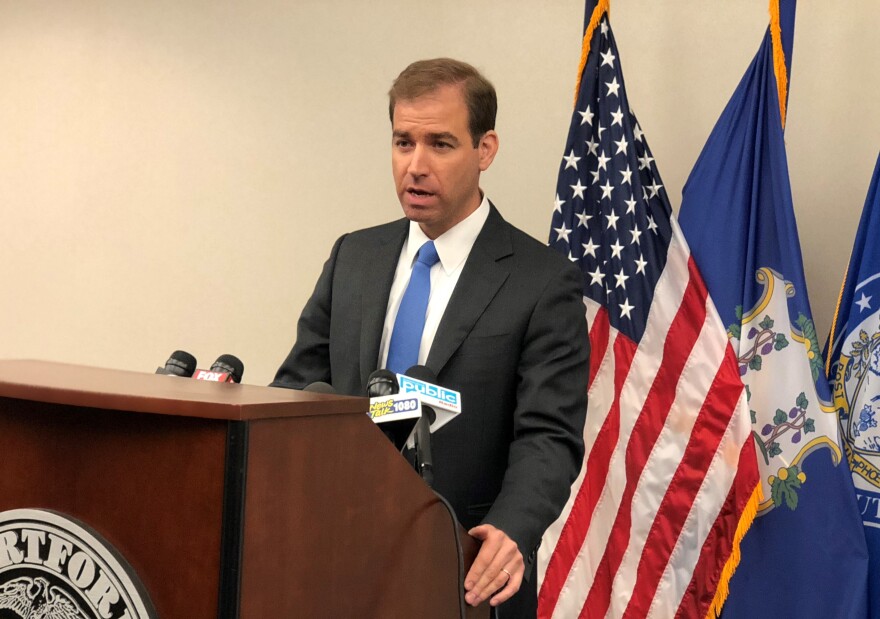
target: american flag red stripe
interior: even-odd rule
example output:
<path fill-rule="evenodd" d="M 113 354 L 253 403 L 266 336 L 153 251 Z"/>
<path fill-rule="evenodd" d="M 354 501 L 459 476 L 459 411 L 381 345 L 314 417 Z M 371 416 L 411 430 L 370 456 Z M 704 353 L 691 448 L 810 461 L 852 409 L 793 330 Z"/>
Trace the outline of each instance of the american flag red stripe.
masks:
<path fill-rule="evenodd" d="M 607 311 L 603 308 L 599 308 L 599 310 L 590 322 L 590 337 L 591 347 L 590 370 L 588 388 L 592 386 L 594 380 L 598 372 L 601 361 L 604 359 L 609 342 L 609 337 L 610 325 L 608 321 Z"/>

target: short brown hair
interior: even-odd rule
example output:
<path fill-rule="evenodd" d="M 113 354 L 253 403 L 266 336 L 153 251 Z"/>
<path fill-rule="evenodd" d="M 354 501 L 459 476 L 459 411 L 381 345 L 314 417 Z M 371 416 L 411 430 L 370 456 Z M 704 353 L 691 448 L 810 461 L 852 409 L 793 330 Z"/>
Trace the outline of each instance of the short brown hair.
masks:
<path fill-rule="evenodd" d="M 494 86 L 472 66 L 466 63 L 448 58 L 415 61 L 403 70 L 394 82 L 389 92 L 389 115 L 393 123 L 394 108 L 398 100 L 412 100 L 429 93 L 444 85 L 458 85 L 462 86 L 469 117 L 468 125 L 474 147 L 478 146 L 480 138 L 488 131 L 494 129 L 497 110 L 497 100 Z"/>

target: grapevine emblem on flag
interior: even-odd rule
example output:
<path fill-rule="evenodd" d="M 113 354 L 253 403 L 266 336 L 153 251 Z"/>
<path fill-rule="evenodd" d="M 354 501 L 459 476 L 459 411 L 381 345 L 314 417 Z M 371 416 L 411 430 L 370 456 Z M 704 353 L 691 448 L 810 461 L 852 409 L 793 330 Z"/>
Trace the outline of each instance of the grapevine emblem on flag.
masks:
<path fill-rule="evenodd" d="M 747 386 L 747 396 L 754 429 L 753 433 L 763 465 L 762 470 L 770 472 L 761 479 L 764 501 L 760 506 L 761 510 L 783 505 L 792 510 L 797 508 L 798 490 L 808 481 L 801 467 L 802 460 L 815 449 L 828 448 L 836 465 L 840 460 L 841 454 L 834 437 L 822 430 L 830 424 L 816 423 L 820 415 L 834 413 L 833 406 L 821 402 L 815 391 L 805 392 L 804 385 L 813 385 L 822 373 L 822 359 L 813 321 L 800 313 L 794 323 L 790 318 L 788 301 L 797 295 L 794 285 L 773 269 L 764 267 L 757 271 L 755 278 L 764 290 L 754 306 L 745 313 L 740 305 L 735 311 L 741 322 L 728 325 L 728 335 L 737 354 L 741 375 Z M 776 381 L 771 377 L 785 375 L 786 381 Z"/>

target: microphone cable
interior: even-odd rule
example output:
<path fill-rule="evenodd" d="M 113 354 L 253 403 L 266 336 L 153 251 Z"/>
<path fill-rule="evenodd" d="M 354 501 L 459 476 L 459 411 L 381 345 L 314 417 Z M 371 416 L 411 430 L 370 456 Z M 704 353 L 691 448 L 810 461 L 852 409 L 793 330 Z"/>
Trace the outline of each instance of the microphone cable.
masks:
<path fill-rule="evenodd" d="M 456 552 L 458 567 L 458 581 L 457 581 L 459 597 L 459 615 L 461 619 L 466 619 L 466 607 L 464 587 L 464 564 L 463 549 L 458 531 L 460 524 L 456 516 L 453 508 L 446 498 L 432 488 L 435 495 L 446 509 L 451 518 L 452 524 L 452 529 Z"/>

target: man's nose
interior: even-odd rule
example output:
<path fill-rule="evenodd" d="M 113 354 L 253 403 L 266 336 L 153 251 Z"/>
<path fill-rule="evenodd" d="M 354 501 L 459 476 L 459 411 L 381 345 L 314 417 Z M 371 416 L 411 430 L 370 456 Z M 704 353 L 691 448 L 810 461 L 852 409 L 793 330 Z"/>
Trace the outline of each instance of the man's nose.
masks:
<path fill-rule="evenodd" d="M 429 173 L 428 158 L 428 154 L 424 146 L 420 145 L 416 145 L 412 152 L 412 153 L 407 170 L 408 174 L 414 178 L 420 178 L 425 176 Z"/>

